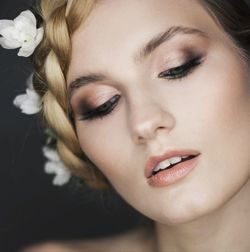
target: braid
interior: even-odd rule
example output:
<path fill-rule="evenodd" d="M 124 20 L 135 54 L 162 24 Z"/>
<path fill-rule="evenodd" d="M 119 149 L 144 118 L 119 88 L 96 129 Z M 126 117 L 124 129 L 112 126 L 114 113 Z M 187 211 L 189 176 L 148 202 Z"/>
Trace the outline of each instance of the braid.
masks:
<path fill-rule="evenodd" d="M 77 138 L 75 130 L 68 117 L 69 108 L 66 83 L 66 75 L 69 64 L 71 52 L 71 43 L 70 36 L 88 15 L 93 5 L 94 0 L 75 0 L 69 1 L 70 7 L 67 5 L 68 1 L 64 0 L 41 0 L 41 14 L 44 21 L 44 26 L 45 32 L 43 41 L 37 49 L 34 60 L 36 72 L 33 81 L 35 90 L 42 96 L 43 112 L 45 123 L 50 127 L 57 137 L 57 146 L 58 152 L 66 166 L 76 175 L 82 177 L 88 185 L 97 188 L 106 188 L 108 183 L 104 176 L 84 154 L 81 149 Z M 67 10 L 67 19 L 65 14 Z"/>

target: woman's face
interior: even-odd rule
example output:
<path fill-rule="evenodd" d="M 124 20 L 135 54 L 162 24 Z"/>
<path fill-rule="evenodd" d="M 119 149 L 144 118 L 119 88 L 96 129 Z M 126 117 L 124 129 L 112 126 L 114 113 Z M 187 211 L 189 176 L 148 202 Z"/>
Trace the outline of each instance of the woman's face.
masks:
<path fill-rule="evenodd" d="M 161 223 L 180 223 L 194 219 L 212 211 L 229 201 L 248 181 L 250 173 L 250 89 L 248 69 L 230 40 L 201 5 L 195 0 L 115 0 L 106 0 L 99 3 L 88 18 L 73 35 L 72 41 L 73 45 L 72 58 L 68 74 L 68 82 L 78 138 L 83 151 L 102 172 L 125 200 L 145 215 Z M 169 184 L 163 181 L 152 183 L 145 175 L 145 168 L 151 156 L 161 156 L 170 150 L 194 150 L 200 154 L 196 166 L 185 176 Z M 151 45 L 146 47 L 150 40 Z"/>

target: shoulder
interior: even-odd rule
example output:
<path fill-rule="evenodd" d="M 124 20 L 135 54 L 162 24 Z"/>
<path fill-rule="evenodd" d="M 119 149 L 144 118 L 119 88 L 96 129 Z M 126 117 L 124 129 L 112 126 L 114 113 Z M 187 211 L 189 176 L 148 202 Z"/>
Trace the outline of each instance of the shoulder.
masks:
<path fill-rule="evenodd" d="M 86 245 L 89 244 L 89 249 L 93 249 L 88 251 L 102 252 L 123 252 L 127 251 L 134 252 L 150 252 L 154 251 L 154 241 L 153 230 L 151 230 L 144 228 L 138 228 L 140 229 L 136 229 L 117 235 L 100 239 L 97 239 L 86 241 Z"/>
<path fill-rule="evenodd" d="M 26 249 L 22 250 L 22 252 L 83 252 L 123 252 L 127 251 L 134 252 L 150 252 L 154 251 L 154 241 L 153 230 L 144 228 L 139 228 L 131 231 L 113 236 L 103 238 L 83 240 L 67 242 L 51 242 L 35 246 L 30 247 Z"/>

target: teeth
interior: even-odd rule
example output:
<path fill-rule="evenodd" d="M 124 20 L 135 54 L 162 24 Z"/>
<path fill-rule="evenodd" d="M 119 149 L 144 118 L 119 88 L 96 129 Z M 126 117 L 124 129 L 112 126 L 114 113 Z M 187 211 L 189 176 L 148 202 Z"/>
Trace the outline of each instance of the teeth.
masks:
<path fill-rule="evenodd" d="M 162 169 L 164 169 L 170 166 L 172 164 L 168 161 L 170 160 L 165 160 L 161 162 L 155 167 L 156 168 L 152 171 L 158 171 Z"/>
<path fill-rule="evenodd" d="M 184 156 L 182 157 L 174 157 L 163 161 L 158 164 L 153 170 L 153 172 L 156 172 L 162 169 L 164 169 L 168 168 L 171 164 L 175 164 L 181 161 L 183 157 L 184 158 L 188 157 L 189 156 Z"/>
<path fill-rule="evenodd" d="M 169 158 L 169 162 L 172 164 L 174 164 L 180 162 L 182 159 L 182 157 L 174 157 L 170 159 Z"/>

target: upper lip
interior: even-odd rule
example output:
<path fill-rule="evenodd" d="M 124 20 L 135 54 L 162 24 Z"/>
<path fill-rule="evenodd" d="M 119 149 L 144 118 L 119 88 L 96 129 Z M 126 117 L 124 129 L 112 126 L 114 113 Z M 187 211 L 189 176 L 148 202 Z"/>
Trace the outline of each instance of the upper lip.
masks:
<path fill-rule="evenodd" d="M 195 150 L 185 149 L 181 149 L 183 150 L 170 150 L 161 155 L 157 156 L 150 156 L 146 164 L 145 170 L 145 174 L 146 178 L 152 177 L 154 168 L 161 162 L 164 160 L 169 159 L 173 157 L 180 156 L 196 156 L 200 154 L 201 153 Z"/>

